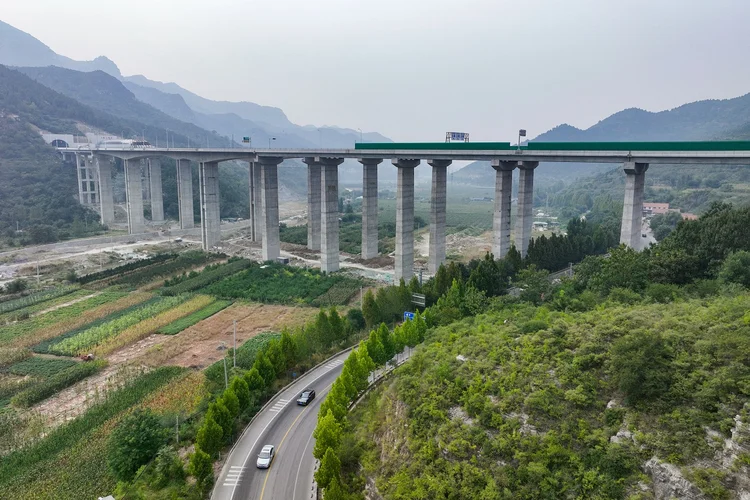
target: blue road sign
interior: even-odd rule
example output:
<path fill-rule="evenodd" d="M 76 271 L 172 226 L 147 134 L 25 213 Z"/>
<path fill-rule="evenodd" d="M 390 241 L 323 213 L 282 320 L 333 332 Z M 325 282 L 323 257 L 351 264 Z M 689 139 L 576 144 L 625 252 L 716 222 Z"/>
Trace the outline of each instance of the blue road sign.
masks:
<path fill-rule="evenodd" d="M 412 312 L 405 311 L 404 314 L 404 321 L 409 320 L 413 320 L 414 318 L 414 313 Z"/>

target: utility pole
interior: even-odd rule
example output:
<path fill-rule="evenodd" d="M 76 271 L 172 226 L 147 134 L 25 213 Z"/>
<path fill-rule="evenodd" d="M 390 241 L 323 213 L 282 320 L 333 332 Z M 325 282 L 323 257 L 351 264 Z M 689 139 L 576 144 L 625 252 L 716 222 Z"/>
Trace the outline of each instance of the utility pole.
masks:
<path fill-rule="evenodd" d="M 236 341 L 236 320 L 233 320 L 233 341 L 234 345 L 233 350 L 233 367 L 236 368 L 236 348 L 237 350 Z"/>
<path fill-rule="evenodd" d="M 228 388 L 228 378 L 226 361 L 226 357 L 224 357 L 224 365 L 225 383 L 225 389 Z"/>
<path fill-rule="evenodd" d="M 177 415 L 176 418 L 176 442 L 178 446 L 179 444 L 179 415 Z"/>

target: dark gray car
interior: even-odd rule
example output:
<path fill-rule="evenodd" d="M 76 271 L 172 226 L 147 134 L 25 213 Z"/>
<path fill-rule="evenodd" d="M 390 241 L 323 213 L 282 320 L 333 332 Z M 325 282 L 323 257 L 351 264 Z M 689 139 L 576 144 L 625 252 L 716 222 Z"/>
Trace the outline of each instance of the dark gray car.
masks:
<path fill-rule="evenodd" d="M 297 404 L 305 406 L 309 404 L 315 397 L 315 390 L 308 388 L 303 391 L 300 396 L 297 400 Z"/>

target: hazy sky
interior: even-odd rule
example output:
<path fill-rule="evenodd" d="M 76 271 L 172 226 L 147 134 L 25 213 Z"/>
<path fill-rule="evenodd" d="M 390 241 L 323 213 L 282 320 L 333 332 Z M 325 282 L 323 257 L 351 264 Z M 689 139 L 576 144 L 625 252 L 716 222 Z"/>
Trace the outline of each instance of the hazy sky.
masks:
<path fill-rule="evenodd" d="M 174 82 L 207 98 L 227 100 L 246 100 L 282 108 L 292 121 L 301 124 L 336 125 L 382 132 L 396 140 L 443 140 L 446 130 L 471 132 L 472 140 L 514 140 L 518 127 L 527 128 L 530 138 L 564 121 L 584 129 L 621 108 L 639 107 L 655 111 L 706 98 L 730 98 L 750 92 L 750 1 L 746 0 L 316 0 L 125 0 L 3 0 L 1 19 L 33 35 L 61 54 L 84 61 L 103 54 L 112 59 L 125 75 L 142 74 L 154 80 Z"/>

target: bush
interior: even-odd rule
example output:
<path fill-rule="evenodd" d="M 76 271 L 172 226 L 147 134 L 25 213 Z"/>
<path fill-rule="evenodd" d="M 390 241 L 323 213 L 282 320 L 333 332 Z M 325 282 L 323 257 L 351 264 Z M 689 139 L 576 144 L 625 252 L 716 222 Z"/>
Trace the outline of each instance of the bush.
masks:
<path fill-rule="evenodd" d="M 730 283 L 736 283 L 750 289 L 750 252 L 746 251 L 738 251 L 729 255 L 725 260 L 719 272 L 719 277 L 722 281 Z"/>
<path fill-rule="evenodd" d="M 108 445 L 108 464 L 117 480 L 126 481 L 132 480 L 139 468 L 149 462 L 157 453 L 167 439 L 167 430 L 162 427 L 157 416 L 152 411 L 138 409 L 123 418 L 111 435 Z"/>
<path fill-rule="evenodd" d="M 616 287 L 611 290 L 608 296 L 608 299 L 614 302 L 630 305 L 640 302 L 642 298 L 639 294 L 627 288 Z"/>
<path fill-rule="evenodd" d="M 680 294 L 680 290 L 677 285 L 669 284 L 653 283 L 648 286 L 645 292 L 646 297 L 654 302 L 661 303 L 668 303 L 677 299 Z"/>
<path fill-rule="evenodd" d="M 196 480 L 198 486 L 201 491 L 207 492 L 213 483 L 213 462 L 209 455 L 198 446 L 195 447 L 195 452 L 191 455 L 189 465 L 189 472 Z"/>
<path fill-rule="evenodd" d="M 611 372 L 613 379 L 619 388 L 625 395 L 628 403 L 636 403 L 656 399 L 667 392 L 671 383 L 670 356 L 669 349 L 660 334 L 653 332 L 636 331 L 621 338 L 612 346 Z"/>

